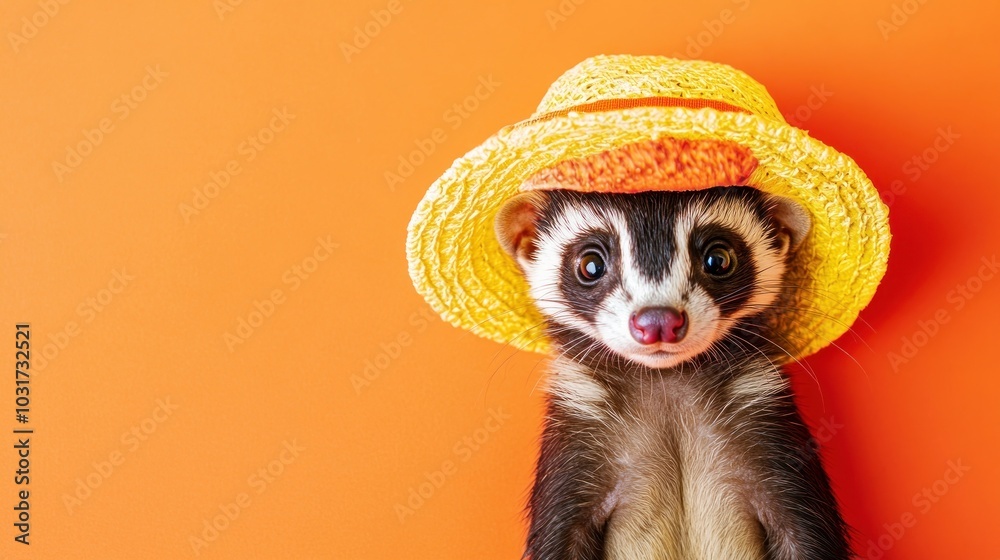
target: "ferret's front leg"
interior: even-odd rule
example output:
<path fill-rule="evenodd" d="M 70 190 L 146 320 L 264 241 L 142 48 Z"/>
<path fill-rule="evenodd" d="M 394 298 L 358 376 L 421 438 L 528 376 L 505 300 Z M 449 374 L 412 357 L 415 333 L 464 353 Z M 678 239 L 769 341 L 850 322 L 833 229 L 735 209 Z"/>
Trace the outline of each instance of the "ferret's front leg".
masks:
<path fill-rule="evenodd" d="M 775 409 L 773 417 L 756 431 L 759 442 L 771 449 L 765 469 L 769 490 L 765 508 L 767 512 L 763 521 L 768 547 L 767 560 L 847 560 L 852 557 L 846 524 L 843 519 L 816 446 L 789 393 Z"/>
<path fill-rule="evenodd" d="M 579 420 L 566 418 L 556 405 L 550 404 L 529 505 L 530 524 L 525 557 L 534 560 L 597 560 L 602 559 L 607 512 L 602 512 L 604 499 L 607 489 L 605 467 L 598 461 L 592 432 Z"/>

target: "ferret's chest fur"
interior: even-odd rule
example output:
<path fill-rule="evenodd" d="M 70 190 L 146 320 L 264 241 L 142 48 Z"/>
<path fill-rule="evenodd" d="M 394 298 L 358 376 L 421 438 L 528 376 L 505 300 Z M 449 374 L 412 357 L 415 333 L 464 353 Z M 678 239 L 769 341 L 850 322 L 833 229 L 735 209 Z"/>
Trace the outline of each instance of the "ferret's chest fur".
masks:
<path fill-rule="evenodd" d="M 703 559 L 757 559 L 765 556 L 765 534 L 759 520 L 763 509 L 761 486 L 768 470 L 756 467 L 760 429 L 774 419 L 775 405 L 788 392 L 786 379 L 768 363 L 749 362 L 732 371 L 643 373 L 629 379 L 619 372 L 602 380 L 601 374 L 574 364 L 555 364 L 551 387 L 555 414 L 566 413 L 557 421 L 588 443 L 586 452 L 594 461 L 592 472 L 584 474 L 580 483 L 599 485 L 600 505 L 592 509 L 596 524 L 604 525 L 604 558 Z"/>

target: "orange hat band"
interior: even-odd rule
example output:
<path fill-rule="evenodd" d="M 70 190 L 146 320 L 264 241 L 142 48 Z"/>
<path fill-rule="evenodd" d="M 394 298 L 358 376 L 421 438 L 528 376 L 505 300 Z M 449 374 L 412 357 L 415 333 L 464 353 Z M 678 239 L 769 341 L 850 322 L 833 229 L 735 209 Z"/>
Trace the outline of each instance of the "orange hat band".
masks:
<path fill-rule="evenodd" d="M 730 141 L 710 139 L 688 139 L 668 137 L 629 144 L 617 149 L 603 152 L 581 158 L 566 160 L 537 172 L 526 180 L 520 187 L 520 191 L 564 189 L 585 192 L 604 192 L 627 193 L 657 190 L 676 191 L 704 189 L 719 186 L 744 185 L 759 163 L 749 148 Z"/>
<path fill-rule="evenodd" d="M 562 189 L 586 192 L 611 192 L 628 193 L 655 190 L 681 191 L 744 184 L 759 163 L 748 148 L 723 140 L 663 138 L 630 144 L 615 150 L 566 161 L 537 172 L 521 185 L 520 191 Z M 646 107 L 676 107 L 692 109 L 710 108 L 720 111 L 753 114 L 748 110 L 732 104 L 712 99 L 653 96 L 655 97 L 604 99 L 547 113 L 513 125 L 517 127 L 566 115 L 572 112 L 601 112 Z"/>

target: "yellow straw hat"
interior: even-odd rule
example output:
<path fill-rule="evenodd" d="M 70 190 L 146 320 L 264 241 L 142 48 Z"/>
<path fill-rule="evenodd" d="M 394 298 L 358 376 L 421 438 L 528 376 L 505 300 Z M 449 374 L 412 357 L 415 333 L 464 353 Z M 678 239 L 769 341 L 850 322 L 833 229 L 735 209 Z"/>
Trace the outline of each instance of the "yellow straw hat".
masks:
<path fill-rule="evenodd" d="M 697 189 L 740 184 L 796 200 L 812 214 L 812 228 L 797 252 L 788 280 L 798 287 L 774 319 L 782 344 L 794 358 L 811 354 L 843 334 L 869 302 L 886 269 L 890 238 L 887 210 L 869 179 L 853 160 L 786 123 L 764 87 L 744 73 L 723 64 L 656 57 L 619 55 L 591 57 L 565 73 L 551 86 L 534 114 L 527 120 L 504 128 L 456 161 L 428 190 L 410 221 L 406 248 L 410 274 L 416 289 L 444 319 L 475 334 L 522 349 L 543 352 L 550 346 L 542 331 L 543 319 L 530 298 L 528 287 L 513 259 L 500 246 L 494 235 L 494 218 L 506 199 L 556 178 L 564 189 L 612 192 Z"/>

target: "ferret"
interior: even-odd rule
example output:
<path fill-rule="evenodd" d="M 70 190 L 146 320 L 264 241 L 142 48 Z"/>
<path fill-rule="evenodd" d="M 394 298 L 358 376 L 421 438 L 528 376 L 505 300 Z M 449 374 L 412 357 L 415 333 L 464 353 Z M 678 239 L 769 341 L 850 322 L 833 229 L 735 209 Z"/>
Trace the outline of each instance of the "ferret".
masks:
<path fill-rule="evenodd" d="M 591 559 L 736 560 L 847 559 L 851 554 L 847 529 L 814 443 L 795 403 L 786 375 L 776 363 L 788 357 L 768 318 L 781 311 L 787 270 L 810 227 L 810 217 L 796 202 L 748 187 L 734 186 L 687 192 L 584 193 L 562 190 L 534 191 L 516 196 L 501 208 L 494 223 L 498 240 L 522 270 L 535 304 L 545 318 L 544 331 L 555 349 L 550 370 L 545 424 L 528 509 L 529 524 L 525 557 L 534 560 Z"/>

